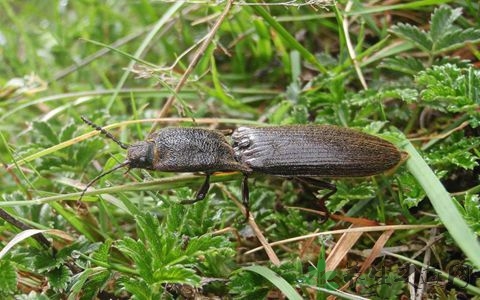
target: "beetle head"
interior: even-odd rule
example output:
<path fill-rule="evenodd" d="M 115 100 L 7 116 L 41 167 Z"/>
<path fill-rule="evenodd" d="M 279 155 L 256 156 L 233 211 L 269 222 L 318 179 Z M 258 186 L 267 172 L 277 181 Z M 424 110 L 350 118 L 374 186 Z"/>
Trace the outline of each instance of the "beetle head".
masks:
<path fill-rule="evenodd" d="M 153 169 L 154 149 L 154 141 L 143 141 L 133 144 L 128 147 L 127 160 L 129 163 L 129 168 L 139 168 L 151 170 Z"/>

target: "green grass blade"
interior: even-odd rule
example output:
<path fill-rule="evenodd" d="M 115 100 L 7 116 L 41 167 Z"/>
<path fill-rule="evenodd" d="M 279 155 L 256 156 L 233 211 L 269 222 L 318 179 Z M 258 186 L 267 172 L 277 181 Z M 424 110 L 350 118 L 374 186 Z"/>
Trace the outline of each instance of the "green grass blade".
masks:
<path fill-rule="evenodd" d="M 269 25 L 273 27 L 278 34 L 284 39 L 289 46 L 296 50 L 300 52 L 303 57 L 310 63 L 317 67 L 319 71 L 323 73 L 327 73 L 327 69 L 317 60 L 314 54 L 313 54 L 297 41 L 294 36 L 293 36 L 274 18 L 265 10 L 266 9 L 259 5 L 257 6 L 252 6 L 252 9 L 262 17 Z"/>
<path fill-rule="evenodd" d="M 242 270 L 250 271 L 258 274 L 262 276 L 268 280 L 284 294 L 287 298 L 293 300 L 297 300 L 295 299 L 301 300 L 302 298 L 294 288 L 284 279 L 270 269 L 263 266 L 249 266 L 241 269 Z"/>
<path fill-rule="evenodd" d="M 180 187 L 195 185 L 196 186 L 200 186 L 204 181 L 204 176 L 186 175 L 187 176 L 175 176 L 144 182 L 129 183 L 122 185 L 86 191 L 84 199 L 88 199 L 88 196 L 110 193 L 116 193 L 130 191 L 154 191 L 171 190 Z M 30 200 L 8 201 L 0 201 L 0 207 L 11 207 L 37 205 L 65 200 L 68 201 L 77 201 L 82 192 L 75 192 L 77 193 L 62 194 Z M 218 182 L 222 182 L 241 179 L 242 175 L 239 173 L 219 173 L 221 174 L 216 174 L 210 178 L 210 183 Z"/>
<path fill-rule="evenodd" d="M 444 226 L 446 227 L 452 237 L 465 254 L 472 262 L 475 266 L 480 267 L 480 244 L 478 238 L 467 224 L 456 207 L 453 200 L 442 184 L 411 143 L 409 141 L 404 148 L 410 156 L 407 162 L 407 167 L 425 191 L 432 205 Z"/>
<path fill-rule="evenodd" d="M 171 18 L 180 8 L 184 3 L 183 1 L 178 1 L 172 5 L 158 21 L 153 28 L 145 38 L 140 46 L 137 50 L 134 55 L 135 58 L 139 58 L 143 53 L 158 32 Z M 135 60 L 132 59 L 129 64 L 126 70 L 123 74 L 118 83 L 116 87 L 115 92 L 111 97 L 109 102 L 107 105 L 107 111 L 109 111 L 113 105 L 115 101 L 120 90 L 121 90 L 125 83 L 131 70 L 135 64 Z"/>

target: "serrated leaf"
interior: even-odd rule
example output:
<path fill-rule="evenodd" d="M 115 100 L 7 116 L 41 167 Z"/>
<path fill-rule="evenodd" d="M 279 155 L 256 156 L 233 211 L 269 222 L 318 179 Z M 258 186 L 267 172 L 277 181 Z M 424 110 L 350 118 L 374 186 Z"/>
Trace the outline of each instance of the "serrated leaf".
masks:
<path fill-rule="evenodd" d="M 89 276 L 93 273 L 93 269 L 85 269 L 84 271 L 74 275 L 71 280 L 69 289 L 69 293 L 68 300 L 72 300 L 77 299 L 77 295 L 81 292 Z"/>
<path fill-rule="evenodd" d="M 389 58 L 385 58 L 380 65 L 380 67 L 407 74 L 413 75 L 425 69 L 422 63 L 418 58 L 410 57 L 401 57 Z"/>
<path fill-rule="evenodd" d="M 63 265 L 58 268 L 56 268 L 48 272 L 47 276 L 50 284 L 54 291 L 64 291 L 67 287 L 70 280 L 71 272 L 66 266 Z"/>
<path fill-rule="evenodd" d="M 84 141 L 80 144 L 79 144 L 77 149 L 76 150 L 74 160 L 77 166 L 79 166 L 83 168 L 92 161 L 100 150 L 104 147 L 104 143 L 99 139 L 90 139 L 85 141 Z"/>
<path fill-rule="evenodd" d="M 28 295 L 22 294 L 24 295 L 19 295 L 14 298 L 17 300 L 48 300 L 52 299 L 47 296 L 48 295 L 38 293 L 33 291 L 31 291 Z"/>
<path fill-rule="evenodd" d="M 75 136 L 73 136 L 76 131 L 79 125 L 71 122 L 70 123 L 63 127 L 59 135 L 59 140 L 62 142 L 66 141 L 73 138 Z"/>
<path fill-rule="evenodd" d="M 443 143 L 436 151 L 428 155 L 429 163 L 435 165 L 440 165 L 444 166 L 450 164 L 465 169 L 470 170 L 478 165 L 478 157 L 474 155 L 473 150 L 480 147 L 480 138 L 467 138 L 463 137 L 457 141 L 453 142 L 450 144 Z"/>
<path fill-rule="evenodd" d="M 151 255 L 148 251 L 144 244 L 140 241 L 136 241 L 126 236 L 124 239 L 118 242 L 117 248 L 123 253 L 133 259 L 136 265 L 136 267 L 141 277 L 148 283 L 154 283 L 154 279 L 153 275 L 152 266 L 153 260 Z"/>
<path fill-rule="evenodd" d="M 210 235 L 203 235 L 205 236 L 191 238 L 185 250 L 185 255 L 190 256 L 191 256 L 198 252 L 206 251 L 211 248 L 219 248 L 223 246 L 224 240 L 221 236 L 214 237 Z"/>
<path fill-rule="evenodd" d="M 393 98 L 395 99 L 399 99 L 405 102 L 410 103 L 416 102 L 418 98 L 418 91 L 414 89 L 406 88 L 392 88 L 394 89 L 389 89 L 380 91 L 378 95 L 379 99 L 389 99 Z"/>
<path fill-rule="evenodd" d="M 446 34 L 442 36 L 439 40 L 434 43 L 434 54 L 437 54 L 443 52 L 452 50 L 463 47 L 467 43 L 476 43 L 480 41 L 480 30 L 472 28 L 464 29 L 457 29 Z"/>
<path fill-rule="evenodd" d="M 161 236 L 157 233 L 158 228 L 159 230 L 160 225 L 157 219 L 150 214 L 146 214 L 145 216 L 136 216 L 136 220 L 140 230 L 142 231 L 144 241 L 149 244 L 149 253 L 150 253 L 159 260 L 166 262 L 170 260 L 165 256 L 172 255 L 172 250 L 174 247 L 175 240 L 169 239 L 168 234 Z"/>
<path fill-rule="evenodd" d="M 433 44 L 428 34 L 424 31 L 419 29 L 418 27 L 407 24 L 400 23 L 400 24 L 392 26 L 391 31 L 395 34 L 413 43 L 426 52 L 430 52 L 432 48 Z"/>
<path fill-rule="evenodd" d="M 53 144 L 58 144 L 59 142 L 58 135 L 57 131 L 56 133 L 47 122 L 43 122 L 35 121 L 32 124 L 32 126 L 40 135 L 42 137 L 49 141 L 49 142 Z"/>
<path fill-rule="evenodd" d="M 224 249 L 226 250 L 212 251 L 206 252 L 202 260 L 198 262 L 199 267 L 203 274 L 210 277 L 221 278 L 227 278 L 236 267 L 234 260 L 236 254 L 235 250 L 231 249 Z"/>
<path fill-rule="evenodd" d="M 468 223 L 476 233 L 478 237 L 479 235 L 480 237 L 480 200 L 478 195 L 474 194 L 467 194 L 465 198 L 464 205 L 464 216 Z"/>
<path fill-rule="evenodd" d="M 54 258 L 48 253 L 45 251 L 41 251 L 43 252 L 38 253 L 34 259 L 34 263 L 35 269 L 39 272 L 43 272 L 51 270 L 59 266 L 62 262 L 61 260 L 58 260 Z"/>
<path fill-rule="evenodd" d="M 437 109 L 453 112 L 465 112 L 470 114 L 475 112 L 474 108 L 477 104 L 480 94 L 480 71 L 471 68 L 465 69 L 461 69 L 454 65 L 447 64 L 440 66 L 435 66 L 419 73 L 414 80 L 421 86 L 425 87 L 420 93 L 421 99 Z"/>
<path fill-rule="evenodd" d="M 435 42 L 448 33 L 452 30 L 452 24 L 457 18 L 461 16 L 462 12 L 462 8 L 457 8 L 453 9 L 447 6 L 442 6 L 436 9 L 435 9 L 431 17 L 430 26 L 430 35 L 431 39 Z"/>
<path fill-rule="evenodd" d="M 0 260 L 0 295 L 6 295 L 11 294 L 17 291 L 17 275 L 15 269 L 13 265 L 10 261 L 6 260 Z"/>
<path fill-rule="evenodd" d="M 154 274 L 155 282 L 158 283 L 174 283 L 189 284 L 194 286 L 198 286 L 201 278 L 197 275 L 196 275 L 194 270 L 189 268 L 184 267 L 179 265 L 170 266 L 156 270 Z"/>
<path fill-rule="evenodd" d="M 123 277 L 119 280 L 122 286 L 137 299 L 142 300 L 147 300 L 154 299 L 152 292 L 150 288 L 143 280 L 135 278 Z"/>
<path fill-rule="evenodd" d="M 415 179 L 410 173 L 404 172 L 398 176 L 399 187 L 403 192 L 403 198 L 401 198 L 402 203 L 401 204 L 406 207 L 409 208 L 415 207 L 425 198 L 425 194 L 424 190 L 420 187 Z"/>
<path fill-rule="evenodd" d="M 108 262 L 110 255 L 110 248 L 112 244 L 113 241 L 111 239 L 107 239 L 104 243 L 101 244 L 97 251 L 96 251 L 92 254 L 92 258 L 98 261 L 106 263 Z"/>

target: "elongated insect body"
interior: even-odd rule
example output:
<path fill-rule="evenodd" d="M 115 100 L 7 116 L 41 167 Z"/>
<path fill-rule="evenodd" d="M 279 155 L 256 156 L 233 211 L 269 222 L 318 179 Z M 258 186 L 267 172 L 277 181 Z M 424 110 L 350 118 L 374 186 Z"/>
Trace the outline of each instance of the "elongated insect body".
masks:
<path fill-rule="evenodd" d="M 321 200 L 324 200 L 337 191 L 335 186 L 317 179 L 317 177 L 335 178 L 340 177 L 363 177 L 379 174 L 395 167 L 400 163 L 402 155 L 393 144 L 377 137 L 354 130 L 335 126 L 311 125 L 278 126 L 266 127 L 240 127 L 233 132 L 230 144 L 221 131 L 198 128 L 179 128 L 175 127 L 165 128 L 151 134 L 146 140 L 129 145 L 123 144 L 110 133 L 82 116 L 83 121 L 113 140 L 127 151 L 127 159 L 112 169 L 99 175 L 90 182 L 82 192 L 80 199 L 91 185 L 102 177 L 122 167 L 135 168 L 169 172 L 202 172 L 206 175 L 205 180 L 193 200 L 182 201 L 182 203 L 192 203 L 204 199 L 209 190 L 211 173 L 223 171 L 238 171 L 244 174 L 242 185 L 242 199 L 248 211 L 249 190 L 248 185 L 248 176 L 255 172 L 279 176 L 289 177 L 330 190 Z"/>
<path fill-rule="evenodd" d="M 232 135 L 234 151 L 237 161 L 250 167 L 253 171 L 272 175 L 283 176 L 326 177 L 332 178 L 343 177 L 364 177 L 382 173 L 396 166 L 401 161 L 401 154 L 393 144 L 377 137 L 351 129 L 326 125 L 294 125 L 290 126 L 254 127 L 239 127 Z"/>

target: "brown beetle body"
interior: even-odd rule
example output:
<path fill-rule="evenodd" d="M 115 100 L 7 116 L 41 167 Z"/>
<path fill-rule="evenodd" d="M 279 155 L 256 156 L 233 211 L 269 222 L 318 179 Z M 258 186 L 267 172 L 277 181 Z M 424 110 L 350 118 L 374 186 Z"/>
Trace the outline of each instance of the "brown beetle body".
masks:
<path fill-rule="evenodd" d="M 290 126 L 255 127 L 240 127 L 232 134 L 233 146 L 237 160 L 241 163 L 246 165 L 256 172 L 280 176 L 330 177 L 331 178 L 344 177 L 364 177 L 382 173 L 396 166 L 401 161 L 401 154 L 394 145 L 389 142 L 374 136 L 351 129 L 326 125 L 292 125 Z"/>
<path fill-rule="evenodd" d="M 153 133 L 144 141 L 129 145 L 124 144 L 104 129 L 82 116 L 85 122 L 106 135 L 127 151 L 127 160 L 93 179 L 82 192 L 80 199 L 91 185 L 100 178 L 122 167 L 135 168 L 171 172 L 205 172 L 206 178 L 193 200 L 182 201 L 182 203 L 192 203 L 204 199 L 209 189 L 209 178 L 212 173 L 222 171 L 238 171 L 244 174 L 242 185 L 242 197 L 248 213 L 248 175 L 255 172 L 294 178 L 330 190 L 322 199 L 323 201 L 336 192 L 336 187 L 329 183 L 318 180 L 311 177 L 362 177 L 380 174 L 393 168 L 401 162 L 402 154 L 393 144 L 377 137 L 354 130 L 335 126 L 315 125 L 297 125 L 262 127 L 240 127 L 233 132 L 231 145 L 221 131 L 198 128 L 165 128 Z"/>

